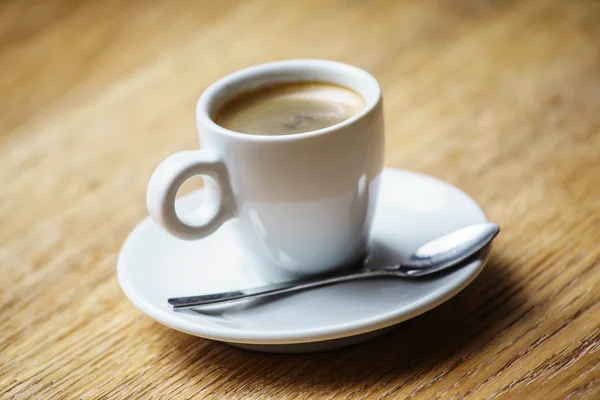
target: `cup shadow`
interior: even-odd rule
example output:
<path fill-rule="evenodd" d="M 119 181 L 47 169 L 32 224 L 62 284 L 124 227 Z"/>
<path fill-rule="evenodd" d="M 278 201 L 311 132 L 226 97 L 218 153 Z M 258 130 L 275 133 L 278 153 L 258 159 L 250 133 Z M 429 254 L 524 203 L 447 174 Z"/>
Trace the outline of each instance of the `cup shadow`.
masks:
<path fill-rule="evenodd" d="M 334 390 L 353 385 L 370 386 L 394 380 L 398 389 L 422 377 L 440 364 L 446 364 L 445 373 L 459 366 L 467 359 L 485 349 L 524 313 L 525 299 L 518 281 L 510 272 L 516 267 L 492 252 L 489 263 L 475 280 L 463 291 L 442 305 L 422 315 L 402 323 L 391 331 L 370 341 L 349 347 L 317 353 L 301 354 L 270 354 L 253 352 L 175 332 L 172 339 L 178 342 L 169 357 L 188 371 L 188 376 L 198 376 L 214 358 L 215 351 L 219 353 L 218 364 L 230 380 L 239 381 L 240 385 L 250 380 L 255 387 L 293 386 L 299 390 L 318 387 L 322 390 Z M 260 368 L 248 368 L 249 365 L 260 365 Z"/>

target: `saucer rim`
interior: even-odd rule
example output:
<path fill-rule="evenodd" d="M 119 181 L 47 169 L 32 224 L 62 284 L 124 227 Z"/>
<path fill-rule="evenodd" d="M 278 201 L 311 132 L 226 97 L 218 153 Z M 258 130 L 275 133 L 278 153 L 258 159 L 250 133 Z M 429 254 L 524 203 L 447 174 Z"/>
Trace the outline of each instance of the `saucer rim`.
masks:
<path fill-rule="evenodd" d="M 117 263 L 117 274 L 120 285 L 127 298 L 142 312 L 156 321 L 173 329 L 196 336 L 224 342 L 254 345 L 288 345 L 317 342 L 340 339 L 388 328 L 429 311 L 455 296 L 470 284 L 481 272 L 489 260 L 491 249 L 491 244 L 485 247 L 479 254 L 478 258 L 463 268 L 469 268 L 473 270 L 460 280 L 450 282 L 434 293 L 407 305 L 384 314 L 353 321 L 298 330 L 277 330 L 268 332 L 253 329 L 247 330 L 218 326 L 207 326 L 183 317 L 165 307 L 161 307 L 154 302 L 142 299 L 126 272 L 125 254 L 129 253 L 137 236 L 150 224 L 155 224 L 147 215 L 129 234 L 120 250 Z M 416 172 L 394 168 L 384 168 L 381 174 L 406 174 L 418 179 L 432 180 L 448 189 L 460 192 L 479 215 L 481 222 L 487 221 L 487 217 L 479 204 L 466 193 L 455 186 L 434 177 Z M 185 198 L 196 195 L 204 189 L 185 195 Z"/>

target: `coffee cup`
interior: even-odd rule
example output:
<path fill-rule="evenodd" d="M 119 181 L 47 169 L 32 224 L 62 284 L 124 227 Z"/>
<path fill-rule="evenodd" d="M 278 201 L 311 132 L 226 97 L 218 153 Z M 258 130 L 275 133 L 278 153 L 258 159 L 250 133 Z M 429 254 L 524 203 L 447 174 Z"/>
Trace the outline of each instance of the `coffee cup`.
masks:
<path fill-rule="evenodd" d="M 240 246 L 260 265 L 262 274 L 304 276 L 328 272 L 359 261 L 364 256 L 376 205 L 380 176 L 383 166 L 384 132 L 381 90 L 375 78 L 363 70 L 343 63 L 321 60 L 289 60 L 263 64 L 238 71 L 217 81 L 202 94 L 197 104 L 196 117 L 202 149 L 175 153 L 163 161 L 152 174 L 147 191 L 147 207 L 152 218 L 175 237 L 188 240 L 200 239 L 212 234 L 225 223 L 230 224 Z M 176 194 L 185 181 L 197 175 L 205 176 L 208 203 L 201 206 L 212 210 L 206 214 L 178 215 L 175 208 Z M 295 113 L 299 108 L 308 114 Z"/>

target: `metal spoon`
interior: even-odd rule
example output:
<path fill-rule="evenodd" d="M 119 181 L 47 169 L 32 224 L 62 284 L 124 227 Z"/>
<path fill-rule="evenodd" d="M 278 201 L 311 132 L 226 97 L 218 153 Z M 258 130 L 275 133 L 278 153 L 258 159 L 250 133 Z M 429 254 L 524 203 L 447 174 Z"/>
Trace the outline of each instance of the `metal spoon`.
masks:
<path fill-rule="evenodd" d="M 409 278 L 421 277 L 442 271 L 455 266 L 486 246 L 499 232 L 499 225 L 489 222 L 468 226 L 454 231 L 428 242 L 419 248 L 405 261 L 400 264 L 374 269 L 370 269 L 364 265 L 357 270 L 319 277 L 272 284 L 259 287 L 228 292 L 167 299 L 173 310 L 177 310 L 247 298 L 255 298 L 298 291 L 337 283 L 370 278 L 392 277 Z"/>

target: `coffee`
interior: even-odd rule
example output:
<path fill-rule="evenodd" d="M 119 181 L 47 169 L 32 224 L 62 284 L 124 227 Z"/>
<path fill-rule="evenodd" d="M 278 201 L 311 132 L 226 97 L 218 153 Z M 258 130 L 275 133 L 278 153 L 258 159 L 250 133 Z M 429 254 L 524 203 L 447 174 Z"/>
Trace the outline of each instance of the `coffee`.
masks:
<path fill-rule="evenodd" d="M 361 112 L 365 106 L 365 101 L 361 96 L 349 89 L 331 84 L 316 82 L 295 82 L 271 85 L 243 93 L 227 102 L 218 110 L 214 118 L 215 122 L 219 125 L 230 130 L 242 133 L 261 135 L 286 135 L 313 131 L 335 125 Z"/>

